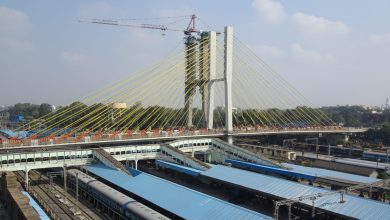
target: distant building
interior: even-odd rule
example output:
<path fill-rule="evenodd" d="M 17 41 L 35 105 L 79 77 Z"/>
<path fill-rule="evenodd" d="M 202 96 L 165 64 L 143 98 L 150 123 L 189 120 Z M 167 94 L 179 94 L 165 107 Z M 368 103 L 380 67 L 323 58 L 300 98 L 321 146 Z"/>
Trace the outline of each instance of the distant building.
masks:
<path fill-rule="evenodd" d="M 10 113 L 7 111 L 1 111 L 0 114 L 0 128 L 6 128 L 10 122 Z"/>
<path fill-rule="evenodd" d="M 14 115 L 9 118 L 12 123 L 18 123 L 24 121 L 25 119 L 23 115 Z"/>
<path fill-rule="evenodd" d="M 112 106 L 114 109 L 126 109 L 127 108 L 127 104 L 125 103 L 113 103 Z"/>

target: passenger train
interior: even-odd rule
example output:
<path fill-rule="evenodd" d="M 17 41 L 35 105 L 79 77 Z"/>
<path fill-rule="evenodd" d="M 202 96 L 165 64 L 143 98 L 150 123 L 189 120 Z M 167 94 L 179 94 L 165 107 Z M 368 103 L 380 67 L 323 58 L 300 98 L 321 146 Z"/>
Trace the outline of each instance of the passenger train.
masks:
<path fill-rule="evenodd" d="M 92 177 L 76 169 L 68 170 L 68 183 L 69 187 L 75 191 L 76 183 L 76 173 L 78 173 L 78 180 L 79 192 L 84 198 L 91 197 L 110 210 L 115 213 L 113 219 L 120 219 L 139 220 L 144 219 L 161 220 L 165 220 L 169 219 L 169 218 L 124 194 L 99 181 Z"/>
<path fill-rule="evenodd" d="M 364 151 L 362 157 L 363 159 L 368 160 L 384 162 L 389 162 L 390 160 L 390 155 L 389 155 L 385 153 L 369 151 Z"/>

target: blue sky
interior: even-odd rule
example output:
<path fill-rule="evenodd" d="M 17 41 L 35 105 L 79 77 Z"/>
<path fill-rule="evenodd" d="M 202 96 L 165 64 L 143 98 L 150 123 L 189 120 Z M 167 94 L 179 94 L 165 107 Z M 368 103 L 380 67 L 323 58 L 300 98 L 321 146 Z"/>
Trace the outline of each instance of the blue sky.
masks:
<path fill-rule="evenodd" d="M 316 105 L 341 105 L 352 104 L 383 105 L 390 92 L 390 1 L 384 0 L 367 1 L 359 0 L 325 0 L 311 1 L 307 0 L 287 1 L 263 0 L 223 0 L 207 1 L 203 0 L 179 1 L 95 1 L 91 0 L 79 1 L 74 0 L 60 1 L 38 0 L 34 1 L 4 0 L 0 4 L 0 105 L 6 105 L 22 102 L 66 104 L 102 87 L 107 84 L 134 72 L 169 53 L 182 39 L 182 33 L 167 32 L 165 36 L 159 31 L 109 27 L 76 22 L 80 18 L 135 18 L 177 16 L 195 13 L 200 17 L 200 28 L 208 28 L 206 24 L 220 30 L 226 25 L 232 25 L 235 29 L 235 35 L 248 45 L 260 56 L 269 63 Z M 178 28 L 184 28 L 186 21 L 172 25 Z"/>

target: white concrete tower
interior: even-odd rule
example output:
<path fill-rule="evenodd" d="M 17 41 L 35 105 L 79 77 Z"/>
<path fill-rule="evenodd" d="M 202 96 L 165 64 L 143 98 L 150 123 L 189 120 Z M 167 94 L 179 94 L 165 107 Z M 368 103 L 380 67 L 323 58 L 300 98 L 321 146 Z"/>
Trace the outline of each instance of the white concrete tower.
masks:
<path fill-rule="evenodd" d="M 215 97 L 214 96 L 215 90 L 214 81 L 216 77 L 216 36 L 217 36 L 215 31 L 211 31 L 209 35 L 209 72 L 208 81 L 209 79 L 208 88 L 208 98 L 207 96 L 208 102 L 207 115 L 206 119 L 207 123 L 207 128 L 209 129 L 213 129 L 213 125 L 214 101 Z"/>
<path fill-rule="evenodd" d="M 224 66 L 225 88 L 225 131 L 228 136 L 228 142 L 232 144 L 232 136 L 230 135 L 233 131 L 232 116 L 232 89 L 233 55 L 233 28 L 229 26 L 225 26 L 225 31 L 224 62 Z"/>

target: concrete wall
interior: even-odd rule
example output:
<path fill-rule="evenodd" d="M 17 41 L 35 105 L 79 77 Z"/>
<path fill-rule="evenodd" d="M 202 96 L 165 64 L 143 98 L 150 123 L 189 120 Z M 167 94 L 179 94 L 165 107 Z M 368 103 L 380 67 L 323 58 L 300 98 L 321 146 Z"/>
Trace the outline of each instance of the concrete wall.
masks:
<path fill-rule="evenodd" d="M 15 175 L 11 172 L 5 172 L 1 174 L 0 185 L 0 205 L 2 210 L 0 213 L 0 219 L 21 220 L 39 220 L 40 218 L 37 212 L 30 206 L 28 197 L 22 194 L 21 190 L 21 186 L 17 180 Z"/>

